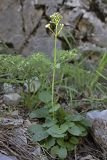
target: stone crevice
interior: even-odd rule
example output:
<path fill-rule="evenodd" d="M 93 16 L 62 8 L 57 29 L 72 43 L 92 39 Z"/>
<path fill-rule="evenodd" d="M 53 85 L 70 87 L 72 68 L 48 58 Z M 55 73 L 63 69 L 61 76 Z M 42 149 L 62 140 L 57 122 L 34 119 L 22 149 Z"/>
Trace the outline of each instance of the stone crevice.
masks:
<path fill-rule="evenodd" d="M 20 49 L 20 53 L 22 53 L 23 49 L 27 46 L 31 37 L 35 34 L 36 34 L 37 31 L 40 25 L 40 21 L 42 20 L 40 20 L 37 25 L 36 25 L 32 31 L 26 38 L 21 48 Z"/>
<path fill-rule="evenodd" d="M 105 19 L 104 8 L 103 3 L 102 5 L 101 1 L 97 0 L 93 0 L 90 6 L 90 11 L 94 11 L 95 12 L 97 17 L 103 22 L 105 23 Z"/>
<path fill-rule="evenodd" d="M 22 28 L 24 35 L 25 33 L 25 22 L 23 14 L 23 5 L 25 4 L 23 4 L 25 0 L 18 0 L 20 1 L 21 11 L 20 11 L 22 19 Z"/>

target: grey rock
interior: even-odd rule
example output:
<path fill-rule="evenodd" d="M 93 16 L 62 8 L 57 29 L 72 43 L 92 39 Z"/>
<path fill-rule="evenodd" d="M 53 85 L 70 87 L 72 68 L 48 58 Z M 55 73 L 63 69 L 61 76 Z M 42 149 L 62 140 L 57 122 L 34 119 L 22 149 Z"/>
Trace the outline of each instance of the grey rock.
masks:
<path fill-rule="evenodd" d="M 37 92 L 41 85 L 40 81 L 39 81 L 38 77 L 34 77 L 28 81 L 27 79 L 26 82 L 24 84 L 24 91 L 28 93 L 30 91 L 32 93 L 36 93 Z M 29 87 L 28 88 L 28 86 L 29 86 Z"/>
<path fill-rule="evenodd" d="M 94 12 L 86 12 L 83 16 L 82 20 L 80 22 L 78 28 L 79 26 L 80 35 L 80 39 L 84 39 L 82 38 L 87 37 L 87 41 L 91 42 L 92 43 L 97 45 L 98 46 L 107 48 L 107 25 L 102 22 L 96 15 Z"/>
<path fill-rule="evenodd" d="M 21 128 L 17 128 L 11 133 L 13 133 L 12 140 L 15 141 L 16 144 L 22 147 L 26 146 L 27 144 L 27 138 L 25 132 L 26 134 L 26 130 L 25 129 L 20 127 Z"/>
<path fill-rule="evenodd" d="M 65 28 L 64 32 L 68 31 L 69 33 L 64 34 L 68 37 L 72 36 L 65 34 L 73 33 L 74 39 L 76 39 L 79 45 L 85 42 L 89 42 L 95 44 L 95 45 L 103 48 L 107 48 L 107 4 L 105 0 L 93 0 L 95 1 L 89 0 L 65 0 L 67 1 L 59 0 L 23 0 L 16 1 L 12 0 L 1 0 L 0 3 L 0 40 L 7 44 L 9 48 L 9 52 L 17 52 L 25 56 L 29 55 L 36 52 L 42 52 L 52 57 L 53 49 L 53 35 L 45 28 L 45 24 L 47 24 L 50 20 L 49 16 L 55 12 L 59 11 L 64 18 L 62 22 L 65 24 Z M 63 39 L 62 34 L 59 40 L 58 38 L 57 45 L 57 49 L 63 49 L 65 41 Z M 1 48 L 0 53 L 5 51 Z M 68 49 L 66 46 L 64 48 Z"/>
<path fill-rule="evenodd" d="M 35 0 L 35 4 L 38 5 L 44 5 L 49 6 L 49 5 L 53 6 L 56 5 L 64 3 L 63 2 L 63 0 L 55 0 L 57 1 L 53 0 Z"/>
<path fill-rule="evenodd" d="M 3 86 L 3 90 L 5 94 L 10 93 L 14 93 L 15 91 L 15 90 L 12 84 L 6 83 L 4 83 Z"/>
<path fill-rule="evenodd" d="M 18 117 L 18 113 L 19 114 L 18 110 L 16 110 L 12 112 L 11 115 L 13 117 Z"/>
<path fill-rule="evenodd" d="M 3 96 L 3 100 L 6 105 L 18 105 L 21 99 L 21 96 L 19 94 L 15 93 L 11 93 L 7 94 L 4 94 Z"/>
<path fill-rule="evenodd" d="M 28 45 L 25 46 L 22 52 L 23 55 L 26 56 L 30 54 L 31 53 L 35 53 L 35 51 L 41 53 L 41 52 L 46 54 L 52 56 L 53 52 L 53 43 L 54 45 L 53 41 L 54 43 L 53 39 L 53 35 L 52 37 L 47 34 L 46 31 L 45 25 L 47 24 L 47 21 L 43 19 L 42 18 L 41 23 L 37 31 L 38 32 L 31 36 L 31 37 L 28 42 Z M 58 40 L 57 43 L 57 48 L 60 49 L 61 49 L 61 41 Z"/>
<path fill-rule="evenodd" d="M 92 155 L 88 155 L 79 159 L 82 160 L 95 160 L 95 157 L 94 159 Z"/>
<path fill-rule="evenodd" d="M 92 123 L 92 130 L 91 130 L 93 137 L 102 148 L 107 149 L 107 110 L 100 111 L 96 110 L 97 111 L 92 111 L 87 113 L 87 116 L 86 116 L 88 120 Z"/>
<path fill-rule="evenodd" d="M 41 157 L 39 158 L 43 160 L 48 160 L 48 159 L 46 155 L 43 155 L 42 151 L 40 146 L 36 146 L 38 147 L 34 148 L 33 152 L 31 153 L 37 157 Z"/>
<path fill-rule="evenodd" d="M 90 0 L 85 1 L 87 0 L 67 0 L 66 2 L 65 0 L 65 4 L 64 2 L 65 6 L 67 6 L 69 8 L 84 8 L 89 9 L 90 5 Z"/>
<path fill-rule="evenodd" d="M 20 48 L 24 42 L 24 35 L 22 25 L 23 27 L 23 23 L 21 15 L 21 6 L 19 1 L 9 0 L 4 0 L 0 2 L 0 40 L 1 40 L 7 43 L 10 47 L 10 48 L 14 48 L 16 51 L 20 49 Z"/>
<path fill-rule="evenodd" d="M 12 156 L 7 156 L 3 154 L 0 153 L 0 160 L 17 160 L 17 158 Z"/>
<path fill-rule="evenodd" d="M 49 18 L 50 16 L 51 15 L 55 12 L 57 12 L 57 6 L 49 6 L 46 11 L 46 14 Z"/>
<path fill-rule="evenodd" d="M 87 118 L 92 122 L 97 118 L 99 117 L 100 113 L 100 111 L 98 110 L 93 110 L 95 111 L 91 111 L 87 113 Z"/>
<path fill-rule="evenodd" d="M 37 145 L 36 149 L 35 147 L 32 153 L 33 155 L 38 156 L 36 155 L 41 155 L 42 151 L 39 145 L 38 147 Z"/>
<path fill-rule="evenodd" d="M 1 124 L 0 125 L 1 125 L 7 128 L 14 127 L 18 127 L 22 125 L 23 123 L 23 119 L 19 118 L 20 119 L 8 118 L 4 118 L 1 120 Z"/>
<path fill-rule="evenodd" d="M 43 9 L 42 8 L 38 9 L 35 9 L 34 0 L 30 0 L 29 2 L 29 0 L 25 0 L 23 3 L 23 10 L 22 14 L 23 14 L 24 27 L 26 35 L 26 37 L 30 35 L 32 33 L 39 23 L 43 14 Z"/>
<path fill-rule="evenodd" d="M 68 0 L 64 3 L 65 5 L 65 6 L 74 8 L 75 7 L 80 7 L 81 5 L 80 0 Z"/>
<path fill-rule="evenodd" d="M 69 10 L 64 7 L 64 8 L 61 9 L 60 12 L 63 16 L 63 22 L 65 26 L 65 28 L 66 30 L 66 26 L 70 26 L 71 31 L 73 27 L 75 29 L 80 20 L 83 15 L 85 11 L 86 10 L 78 9 L 80 8 L 75 8 L 71 10 Z"/>
<path fill-rule="evenodd" d="M 106 48 L 102 48 L 98 46 L 97 46 L 94 44 L 87 42 L 89 43 L 81 43 L 80 47 L 79 45 L 78 48 L 79 52 L 86 55 L 91 55 L 91 53 L 93 54 L 97 54 L 95 55 L 99 56 L 105 52 L 106 50 Z"/>

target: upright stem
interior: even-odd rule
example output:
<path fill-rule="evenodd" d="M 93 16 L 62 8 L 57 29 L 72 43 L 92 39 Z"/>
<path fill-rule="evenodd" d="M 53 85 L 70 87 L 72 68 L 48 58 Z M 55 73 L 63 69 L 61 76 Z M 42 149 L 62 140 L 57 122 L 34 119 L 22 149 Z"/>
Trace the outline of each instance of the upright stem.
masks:
<path fill-rule="evenodd" d="M 54 114 L 54 95 L 55 81 L 56 67 L 56 60 L 57 62 L 56 55 L 56 51 L 57 37 L 57 25 L 56 27 L 56 32 L 54 42 L 54 60 L 53 69 L 52 82 L 52 101 L 53 115 L 53 120 L 55 115 Z"/>

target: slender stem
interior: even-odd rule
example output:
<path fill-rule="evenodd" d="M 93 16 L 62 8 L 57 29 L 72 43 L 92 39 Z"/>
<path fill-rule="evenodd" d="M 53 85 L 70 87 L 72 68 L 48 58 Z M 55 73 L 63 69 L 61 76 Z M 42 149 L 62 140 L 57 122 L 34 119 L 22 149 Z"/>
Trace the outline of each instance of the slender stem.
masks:
<path fill-rule="evenodd" d="M 57 27 L 56 25 L 56 30 L 54 42 L 54 58 L 53 69 L 53 73 L 52 77 L 53 75 L 52 80 L 52 102 L 53 114 L 53 118 L 54 120 L 54 115 L 55 117 L 54 112 L 54 95 L 55 81 L 56 67 L 56 59 L 57 61 L 56 56 L 56 51 L 57 37 Z"/>

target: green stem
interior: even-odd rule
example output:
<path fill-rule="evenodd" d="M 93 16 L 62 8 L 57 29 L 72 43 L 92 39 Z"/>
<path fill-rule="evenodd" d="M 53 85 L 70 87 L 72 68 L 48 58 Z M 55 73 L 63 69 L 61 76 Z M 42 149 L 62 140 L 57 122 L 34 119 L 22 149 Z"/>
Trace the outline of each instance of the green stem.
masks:
<path fill-rule="evenodd" d="M 57 61 L 56 56 L 56 51 L 57 37 L 57 25 L 56 28 L 56 32 L 54 42 L 54 60 L 53 69 L 52 82 L 52 101 L 53 115 L 53 120 L 55 115 L 54 110 L 54 94 L 55 90 L 54 92 L 55 85 L 55 81 L 56 67 L 56 59 Z"/>

